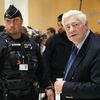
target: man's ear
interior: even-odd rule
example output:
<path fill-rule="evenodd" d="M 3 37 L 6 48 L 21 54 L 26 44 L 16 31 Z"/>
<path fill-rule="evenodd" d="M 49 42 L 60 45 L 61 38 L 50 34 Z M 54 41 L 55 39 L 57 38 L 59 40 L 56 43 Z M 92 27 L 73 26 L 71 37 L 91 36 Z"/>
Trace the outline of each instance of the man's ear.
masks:
<path fill-rule="evenodd" d="M 85 26 L 88 26 L 88 21 L 86 21 Z"/>
<path fill-rule="evenodd" d="M 22 25 L 23 23 L 23 18 L 21 21 Z"/>

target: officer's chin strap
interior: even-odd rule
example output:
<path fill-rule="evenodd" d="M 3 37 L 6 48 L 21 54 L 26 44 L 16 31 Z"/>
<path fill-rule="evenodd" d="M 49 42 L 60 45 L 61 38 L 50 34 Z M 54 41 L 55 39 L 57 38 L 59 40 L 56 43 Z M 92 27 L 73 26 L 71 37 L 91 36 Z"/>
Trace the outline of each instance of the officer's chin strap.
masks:
<path fill-rule="evenodd" d="M 0 78 L 0 82 L 2 86 L 3 94 L 3 96 L 4 100 L 8 100 L 8 89 L 6 88 L 4 80 Z"/>

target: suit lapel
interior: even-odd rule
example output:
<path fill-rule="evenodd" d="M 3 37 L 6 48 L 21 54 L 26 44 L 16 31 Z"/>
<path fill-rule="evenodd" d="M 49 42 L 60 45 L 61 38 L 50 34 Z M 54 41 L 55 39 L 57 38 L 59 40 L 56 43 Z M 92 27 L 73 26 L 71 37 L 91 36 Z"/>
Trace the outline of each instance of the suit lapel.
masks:
<path fill-rule="evenodd" d="M 89 35 L 85 41 L 78 54 L 72 66 L 74 67 L 71 67 L 71 69 L 68 74 L 66 78 L 66 81 L 69 81 L 72 77 L 74 73 L 76 68 L 78 68 L 78 66 L 84 58 L 84 56 L 85 56 L 87 51 L 88 51 L 89 44 L 91 36 L 91 34 L 89 34 Z"/>

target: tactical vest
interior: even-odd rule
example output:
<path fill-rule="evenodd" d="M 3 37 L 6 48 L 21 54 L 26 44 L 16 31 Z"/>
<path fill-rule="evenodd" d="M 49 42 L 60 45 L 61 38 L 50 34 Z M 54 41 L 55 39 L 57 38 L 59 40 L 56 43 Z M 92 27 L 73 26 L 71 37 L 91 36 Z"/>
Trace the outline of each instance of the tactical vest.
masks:
<path fill-rule="evenodd" d="M 35 72 L 38 66 L 38 59 L 36 53 L 36 45 L 29 40 L 29 38 L 25 38 L 21 43 L 16 42 L 4 33 L 1 34 L 1 35 L 6 41 L 8 45 L 8 53 L 6 61 L 3 67 L 1 77 L 2 75 L 2 77 L 5 81 L 7 85 L 7 87 L 9 90 L 18 89 L 23 89 L 31 87 L 30 84 L 32 85 L 33 83 L 36 79 Z"/>

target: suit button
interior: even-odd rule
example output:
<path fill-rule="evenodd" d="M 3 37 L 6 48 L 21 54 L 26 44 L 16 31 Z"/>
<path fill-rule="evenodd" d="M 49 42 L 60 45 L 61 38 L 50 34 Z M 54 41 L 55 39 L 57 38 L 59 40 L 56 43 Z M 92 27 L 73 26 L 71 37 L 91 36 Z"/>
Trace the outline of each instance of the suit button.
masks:
<path fill-rule="evenodd" d="M 72 77 L 72 81 L 74 78 L 75 77 Z"/>

